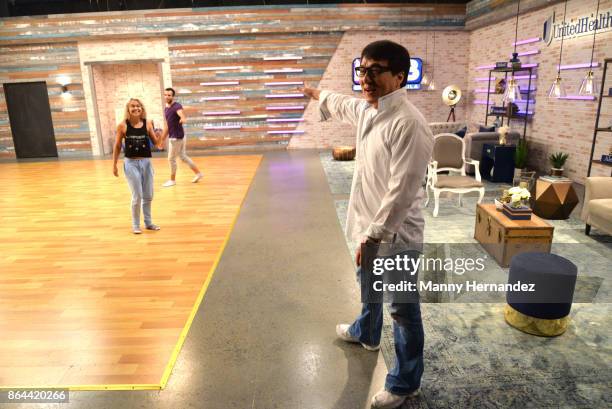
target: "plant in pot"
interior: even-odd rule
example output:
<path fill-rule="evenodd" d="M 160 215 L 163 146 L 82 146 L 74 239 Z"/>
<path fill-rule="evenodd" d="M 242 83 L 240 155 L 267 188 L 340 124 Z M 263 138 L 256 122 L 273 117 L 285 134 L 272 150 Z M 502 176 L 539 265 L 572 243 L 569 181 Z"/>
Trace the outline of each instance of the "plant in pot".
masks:
<path fill-rule="evenodd" d="M 561 152 L 557 152 L 549 156 L 549 160 L 552 166 L 551 173 L 552 176 L 563 176 L 563 167 L 569 156 L 569 154 Z"/>
<path fill-rule="evenodd" d="M 527 162 L 528 148 L 527 143 L 525 139 L 522 138 L 518 140 L 517 145 L 515 151 L 514 159 L 515 165 L 515 178 L 520 177 L 521 172 L 526 166 Z"/>

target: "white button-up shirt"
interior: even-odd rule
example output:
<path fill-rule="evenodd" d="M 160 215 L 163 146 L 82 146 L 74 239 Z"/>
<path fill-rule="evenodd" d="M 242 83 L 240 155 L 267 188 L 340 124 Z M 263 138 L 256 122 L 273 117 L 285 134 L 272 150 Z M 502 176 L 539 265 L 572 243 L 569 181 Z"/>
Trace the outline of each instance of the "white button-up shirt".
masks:
<path fill-rule="evenodd" d="M 321 91 L 319 105 L 322 120 L 334 118 L 357 127 L 356 144 L 356 160 L 348 208 L 346 233 L 351 241 L 359 243 L 367 236 L 383 240 L 383 242 L 402 242 L 406 244 L 419 244 L 423 242 L 424 221 L 421 210 L 423 195 L 422 184 L 433 149 L 434 138 L 425 118 L 408 99 L 405 89 L 400 89 L 378 99 L 378 110 L 364 100 L 326 91 Z"/>

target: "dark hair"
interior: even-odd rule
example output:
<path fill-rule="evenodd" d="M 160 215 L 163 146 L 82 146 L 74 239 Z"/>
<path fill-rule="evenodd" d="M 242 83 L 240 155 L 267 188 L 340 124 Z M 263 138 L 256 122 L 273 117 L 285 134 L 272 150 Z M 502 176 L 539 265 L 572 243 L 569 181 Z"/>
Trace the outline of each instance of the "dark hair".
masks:
<path fill-rule="evenodd" d="M 172 96 L 175 96 L 176 93 L 174 89 L 170 87 L 168 88 L 166 88 L 165 91 L 170 91 L 172 92 Z"/>
<path fill-rule="evenodd" d="M 408 50 L 400 44 L 387 40 L 383 40 L 370 43 L 362 50 L 361 59 L 366 58 L 374 60 L 387 60 L 389 67 L 394 75 L 403 72 L 404 76 L 401 86 L 402 87 L 406 86 L 410 64 L 410 56 Z"/>

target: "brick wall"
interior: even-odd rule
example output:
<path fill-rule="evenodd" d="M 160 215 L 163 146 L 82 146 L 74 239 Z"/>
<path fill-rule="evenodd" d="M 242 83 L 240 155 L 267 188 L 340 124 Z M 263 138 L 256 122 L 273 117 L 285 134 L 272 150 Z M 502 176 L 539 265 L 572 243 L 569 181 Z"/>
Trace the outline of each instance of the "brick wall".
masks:
<path fill-rule="evenodd" d="M 421 111 L 429 122 L 445 121 L 450 110 L 441 100 L 442 89 L 447 85 L 455 84 L 463 90 L 467 89 L 467 76 L 468 62 L 465 57 L 469 54 L 469 33 L 461 31 L 436 31 L 435 62 L 434 68 L 433 31 L 397 31 L 395 32 L 353 32 L 345 33 L 325 72 L 318 88 L 360 97 L 360 93 L 352 91 L 351 65 L 354 58 L 359 56 L 364 46 L 373 41 L 388 39 L 404 45 L 412 56 L 424 59 L 425 72 L 431 76 L 433 66 L 435 81 L 438 87 L 437 91 L 413 90 L 408 91 L 409 98 Z M 354 145 L 354 130 L 337 121 L 319 122 L 318 105 L 317 101 L 310 101 L 304 114 L 305 122 L 299 127 L 306 133 L 292 137 L 289 148 L 327 148 L 338 145 Z M 465 120 L 468 106 L 463 98 L 456 107 L 456 121 Z"/>
<path fill-rule="evenodd" d="M 131 98 L 137 98 L 141 100 L 147 112 L 147 118 L 154 121 L 156 127 L 163 127 L 163 102 L 161 98 L 162 92 L 157 64 L 151 63 L 140 63 L 138 64 L 114 64 L 94 65 L 93 69 L 102 140 L 104 144 L 104 153 L 111 153 L 116 133 L 117 124 L 123 120 L 126 102 Z"/>
<path fill-rule="evenodd" d="M 598 101 L 562 100 L 548 100 L 546 96 L 555 77 L 561 42 L 554 39 L 548 47 L 543 41 L 516 47 L 519 52 L 538 49 L 541 53 L 521 58 L 523 63 L 538 63 L 535 85 L 535 114 L 527 127 L 527 139 L 530 147 L 529 166 L 544 171 L 550 169 L 547 158 L 550 153 L 560 151 L 568 152 L 570 156 L 565 166 L 567 176 L 582 183 L 586 176 Z M 476 67 L 508 59 L 514 39 L 515 19 L 508 19 L 502 22 L 472 31 L 470 38 L 471 45 L 469 53 L 469 94 L 468 116 L 471 121 L 484 122 L 486 108 L 482 105 L 474 105 L 472 101 L 486 99 L 486 94 L 475 94 L 474 89 L 486 87 L 486 83 L 474 81 L 478 77 L 487 77 L 488 70 L 476 70 Z M 542 36 L 544 21 L 555 12 L 557 24 L 563 21 L 564 3 L 559 3 L 552 6 L 520 16 L 518 34 L 519 40 Z M 562 65 L 590 62 L 592 35 L 564 39 Z M 601 81 L 603 58 L 612 56 L 612 33 L 609 28 L 597 34 L 594 60 L 601 65 L 594 69 L 597 81 Z M 595 13 L 597 0 L 572 0 L 568 2 L 567 21 Z M 583 68 L 574 70 L 562 70 L 561 74 L 568 94 L 577 95 L 580 83 L 587 70 Z M 612 146 L 612 133 L 600 133 L 595 156 L 600 156 Z M 612 99 L 606 98 L 603 102 L 601 125 L 609 125 L 612 111 Z M 610 168 L 599 165 L 593 168 L 592 175 L 610 175 Z M 612 0 L 601 1 L 600 13 L 612 12 Z M 608 76 L 608 87 L 612 87 L 612 77 Z"/>
<path fill-rule="evenodd" d="M 93 153 L 99 155 L 103 153 L 99 141 L 103 139 L 105 146 L 111 133 L 117 122 L 116 109 L 122 110 L 129 97 L 142 97 L 150 119 L 154 119 L 157 127 L 162 125 L 162 113 L 163 101 L 161 95 L 161 89 L 160 80 L 156 63 L 139 62 L 130 64 L 118 63 L 133 60 L 161 60 L 163 88 L 171 86 L 171 81 L 168 51 L 168 42 L 166 38 L 141 38 L 132 40 L 79 41 L 78 46 L 85 97 Z M 95 113 L 89 74 L 92 67 L 101 119 L 100 123 L 101 135 L 98 136 Z M 117 61 L 117 64 L 85 64 L 94 62 L 105 63 Z"/>

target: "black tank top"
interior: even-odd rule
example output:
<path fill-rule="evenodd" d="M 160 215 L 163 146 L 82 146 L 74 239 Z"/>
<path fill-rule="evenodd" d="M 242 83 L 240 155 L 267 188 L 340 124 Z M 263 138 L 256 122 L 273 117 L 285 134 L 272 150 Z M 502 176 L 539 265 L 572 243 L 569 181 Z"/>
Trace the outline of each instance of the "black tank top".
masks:
<path fill-rule="evenodd" d="M 147 131 L 146 119 L 142 118 L 143 126 L 140 128 L 135 128 L 130 124 L 129 120 L 126 120 L 127 129 L 126 131 L 124 152 L 126 157 L 130 158 L 137 157 L 149 158 L 152 157 L 148 134 Z"/>

